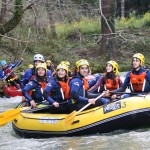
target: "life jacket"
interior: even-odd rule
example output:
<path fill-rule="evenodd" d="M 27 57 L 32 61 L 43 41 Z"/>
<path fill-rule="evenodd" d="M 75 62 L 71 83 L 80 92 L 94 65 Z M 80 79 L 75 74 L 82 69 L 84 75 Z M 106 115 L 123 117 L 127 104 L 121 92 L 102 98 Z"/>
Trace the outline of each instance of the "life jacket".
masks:
<path fill-rule="evenodd" d="M 84 84 L 84 88 L 86 92 L 89 88 L 88 81 L 84 78 L 82 78 Z"/>
<path fill-rule="evenodd" d="M 83 81 L 83 85 L 84 91 L 83 89 L 84 93 L 83 95 L 84 95 L 85 98 L 85 93 L 89 88 L 88 81 L 84 78 L 80 78 L 77 76 L 73 77 L 72 79 L 74 78 L 78 78 Z M 74 104 L 75 104 L 77 100 L 73 99 L 71 99 L 71 103 Z"/>
<path fill-rule="evenodd" d="M 120 78 L 118 77 L 115 78 L 116 83 L 115 86 L 112 79 L 107 79 L 105 85 L 104 84 L 105 90 L 110 90 L 111 91 L 117 89 L 119 86 Z"/>
<path fill-rule="evenodd" d="M 63 93 L 61 94 L 63 94 L 62 98 L 64 96 L 65 101 L 66 100 L 70 98 L 70 88 L 69 83 L 71 79 L 72 78 L 68 78 L 67 82 L 59 81 L 59 83 Z"/>
<path fill-rule="evenodd" d="M 138 75 L 136 75 L 131 72 L 130 75 L 130 81 L 131 89 L 135 92 L 140 92 L 144 91 L 145 84 L 146 80 L 145 81 L 146 73 L 147 72 L 144 72 Z"/>
<path fill-rule="evenodd" d="M 85 91 L 86 89 L 86 92 L 89 88 L 89 85 L 87 80 L 85 78 L 81 78 L 77 76 L 71 78 L 73 79 L 74 78 L 78 78 L 83 81 L 83 86 Z"/>
<path fill-rule="evenodd" d="M 38 82 L 40 85 L 42 89 L 43 90 L 44 90 L 47 84 L 48 83 L 42 82 Z"/>
<path fill-rule="evenodd" d="M 42 82 L 38 82 L 41 87 L 41 92 L 43 93 L 44 90 L 47 84 L 47 83 Z M 29 93 L 28 94 L 31 96 L 32 96 L 32 95 L 35 90 L 31 90 L 27 92 Z M 35 80 L 35 82 L 36 82 L 36 81 Z"/>

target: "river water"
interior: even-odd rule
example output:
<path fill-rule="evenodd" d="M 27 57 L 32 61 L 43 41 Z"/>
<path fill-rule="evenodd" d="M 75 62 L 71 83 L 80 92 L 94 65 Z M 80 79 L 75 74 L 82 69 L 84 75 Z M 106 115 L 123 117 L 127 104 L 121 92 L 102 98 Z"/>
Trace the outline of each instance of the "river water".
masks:
<path fill-rule="evenodd" d="M 100 134 L 88 136 L 72 137 L 51 138 L 45 139 L 25 139 L 16 135 L 13 130 L 10 122 L 8 124 L 2 127 L 0 127 L 0 150 L 49 150 L 47 149 L 54 150 L 110 150 L 108 149 L 115 150 L 145 150 L 150 150 L 150 128 L 146 129 L 141 129 L 133 131 L 116 131 L 111 133 L 105 134 Z M 0 112 L 2 112 L 15 107 L 20 101 L 21 103 L 21 97 L 16 97 L 12 98 L 0 98 Z"/>

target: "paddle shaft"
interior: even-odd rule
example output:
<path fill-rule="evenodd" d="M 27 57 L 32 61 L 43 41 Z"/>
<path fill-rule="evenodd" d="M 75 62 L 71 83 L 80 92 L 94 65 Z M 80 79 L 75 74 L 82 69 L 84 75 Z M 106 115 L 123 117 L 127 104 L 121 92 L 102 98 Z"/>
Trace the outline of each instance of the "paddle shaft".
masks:
<path fill-rule="evenodd" d="M 22 61 L 21 59 L 17 64 L 11 71 L 4 80 L 6 81 L 6 79 L 10 76 L 13 71 L 14 73 L 14 70 L 17 66 L 18 68 L 18 66 Z"/>
<path fill-rule="evenodd" d="M 127 94 L 136 95 L 140 93 L 130 92 L 117 92 L 109 91 L 110 93 L 115 94 Z"/>
<path fill-rule="evenodd" d="M 91 103 L 89 103 L 86 105 L 78 111 L 77 110 L 76 114 L 82 111 L 87 108 L 87 107 L 91 105 Z M 102 97 L 105 93 L 103 93 L 96 98 L 94 99 L 97 100 Z"/>
<path fill-rule="evenodd" d="M 68 115 L 65 119 L 65 121 L 66 125 L 71 124 L 73 122 L 74 118 L 77 114 L 85 109 L 93 103 L 89 103 L 86 105 L 78 111 L 76 111 L 78 112 L 74 111 Z M 102 97 L 105 93 L 103 93 L 96 98 L 94 99 L 96 100 Z"/>
<path fill-rule="evenodd" d="M 29 110 L 26 110 L 20 111 L 24 113 L 25 112 L 29 113 L 32 112 L 41 111 L 39 110 L 47 109 L 54 106 L 55 105 L 46 105 L 46 106 L 39 108 L 33 108 Z M 59 103 L 59 105 L 67 104 L 68 102 L 67 101 L 65 102 Z"/>

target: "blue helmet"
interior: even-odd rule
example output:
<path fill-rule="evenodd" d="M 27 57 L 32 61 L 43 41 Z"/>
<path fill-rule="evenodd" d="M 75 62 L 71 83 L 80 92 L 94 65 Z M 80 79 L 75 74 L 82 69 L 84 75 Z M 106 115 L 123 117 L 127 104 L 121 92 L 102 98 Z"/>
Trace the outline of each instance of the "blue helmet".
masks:
<path fill-rule="evenodd" d="M 8 63 L 4 60 L 1 61 L 1 66 L 4 66 Z"/>

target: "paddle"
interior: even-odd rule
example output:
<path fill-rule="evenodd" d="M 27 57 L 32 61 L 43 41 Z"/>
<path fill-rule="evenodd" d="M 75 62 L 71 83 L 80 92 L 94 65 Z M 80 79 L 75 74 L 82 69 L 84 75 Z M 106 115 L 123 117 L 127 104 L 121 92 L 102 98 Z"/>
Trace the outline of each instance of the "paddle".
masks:
<path fill-rule="evenodd" d="M 54 106 L 55 105 L 45 105 L 47 106 L 36 108 L 31 109 L 29 110 L 25 110 L 21 112 L 29 113 L 36 112 L 44 109 L 48 109 Z M 67 104 L 68 102 L 66 100 L 65 102 L 59 103 L 59 105 Z"/>
<path fill-rule="evenodd" d="M 0 126 L 4 125 L 9 122 L 13 120 L 17 117 L 21 110 L 21 108 L 15 108 L 17 109 L 12 109 L 7 111 L 0 114 Z"/>
<path fill-rule="evenodd" d="M 54 106 L 55 105 L 47 105 L 43 107 L 30 109 L 30 107 L 27 107 L 27 109 L 23 108 L 16 108 L 9 110 L 6 111 L 0 114 L 0 126 L 2 126 L 15 119 L 21 112 L 26 113 L 30 113 L 45 109 L 47 109 Z M 68 102 L 63 102 L 58 104 L 62 105 L 60 104 L 65 104 Z M 28 109 L 30 110 L 27 110 Z"/>
<path fill-rule="evenodd" d="M 4 79 L 5 82 L 6 80 L 12 73 L 13 71 L 14 73 L 14 69 L 18 67 L 21 63 L 23 60 L 20 60 L 16 65 L 14 68 L 13 67 L 11 71 Z"/>
<path fill-rule="evenodd" d="M 76 111 L 76 110 L 70 113 L 65 119 L 65 124 L 68 125 L 72 123 L 76 115 L 85 109 L 92 104 L 90 103 L 89 103 L 86 105 L 78 111 Z M 103 93 L 96 98 L 94 99 L 96 100 L 100 98 L 104 95 L 106 94 L 104 93 Z"/>
<path fill-rule="evenodd" d="M 130 92 L 118 92 L 108 91 L 112 94 L 117 94 L 121 95 L 124 94 L 128 94 L 132 96 L 135 96 L 142 97 L 148 94 L 149 93 L 144 92 L 146 93 L 142 92 L 143 93 Z"/>
<path fill-rule="evenodd" d="M 127 94 L 136 95 L 140 93 L 130 92 L 117 92 L 109 91 L 110 93 L 115 94 Z"/>

